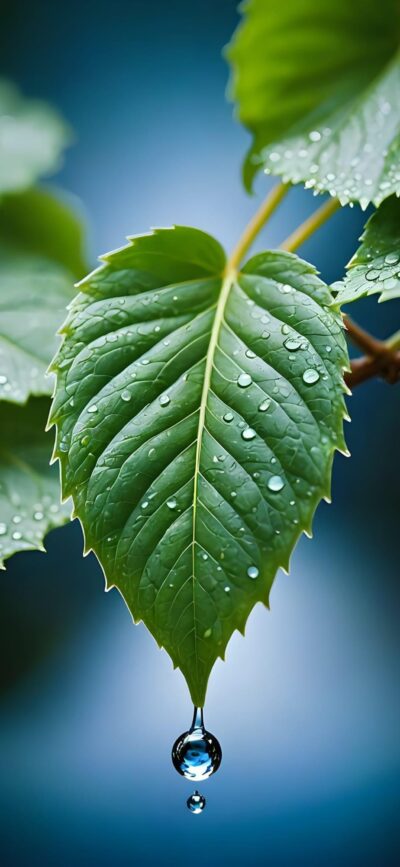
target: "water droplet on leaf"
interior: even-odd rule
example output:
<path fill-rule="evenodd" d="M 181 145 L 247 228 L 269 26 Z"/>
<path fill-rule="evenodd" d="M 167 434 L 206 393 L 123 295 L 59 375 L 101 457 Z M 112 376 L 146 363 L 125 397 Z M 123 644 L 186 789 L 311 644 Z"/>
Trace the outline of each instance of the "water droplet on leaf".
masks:
<path fill-rule="evenodd" d="M 273 492 L 277 492 L 281 491 L 284 486 L 284 481 L 281 476 L 277 475 L 273 475 L 275 476 L 271 476 L 267 483 L 269 490 Z"/>
<path fill-rule="evenodd" d="M 313 369 L 314 368 L 310 368 L 305 371 L 304 372 L 302 376 L 303 380 L 307 385 L 311 385 L 316 383 L 319 379 L 320 375 L 317 370 Z"/>
<path fill-rule="evenodd" d="M 175 742 L 172 749 L 172 762 L 178 773 L 188 779 L 196 781 L 205 780 L 218 770 L 223 755 L 217 738 L 204 728 L 203 709 L 195 707 L 191 729 L 180 735 Z"/>

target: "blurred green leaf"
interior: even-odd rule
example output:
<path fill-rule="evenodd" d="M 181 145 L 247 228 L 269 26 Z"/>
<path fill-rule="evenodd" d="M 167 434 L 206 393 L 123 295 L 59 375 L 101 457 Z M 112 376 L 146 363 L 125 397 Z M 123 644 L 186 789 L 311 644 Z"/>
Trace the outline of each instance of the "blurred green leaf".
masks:
<path fill-rule="evenodd" d="M 342 427 L 344 411 L 342 371 L 348 360 L 340 316 L 331 306 L 332 296 L 311 266 L 289 253 L 269 252 L 253 257 L 240 272 L 224 276 L 225 256 L 216 240 L 193 228 L 176 227 L 133 238 L 128 246 L 104 257 L 105 264 L 82 282 L 64 329 L 64 341 L 56 359 L 57 388 L 50 418 L 57 427 L 55 454 L 61 462 L 63 495 L 71 496 L 85 532 L 86 551 L 93 548 L 104 570 L 108 587 L 117 586 L 136 620 L 142 620 L 185 675 L 195 705 L 202 705 L 211 668 L 235 629 L 244 630 L 246 619 L 257 600 L 268 604 L 270 587 L 279 566 L 288 568 L 290 554 L 302 530 L 310 531 L 314 511 L 322 496 L 329 497 L 333 451 L 345 448 Z"/>
<path fill-rule="evenodd" d="M 70 503 L 60 505 L 60 491 L 58 474 L 55 467 L 49 467 L 49 456 L 51 452 L 51 435 L 44 432 L 49 409 L 49 398 L 31 398 L 27 404 L 23 407 L 0 401 L 1 434 L 0 443 L 0 567 L 4 566 L 4 561 L 18 551 L 33 549 L 43 550 L 43 540 L 47 532 L 69 520 L 71 510 Z"/>
<path fill-rule="evenodd" d="M 24 189 L 34 184 L 38 178 L 56 171 L 60 165 L 62 152 L 71 139 L 71 132 L 58 113 L 46 104 L 36 100 L 24 99 L 14 85 L 5 81 L 0 81 L 0 194 Z"/>
<path fill-rule="evenodd" d="M 375 293 L 380 293 L 379 302 L 400 297 L 400 201 L 396 196 L 392 196 L 380 205 L 378 209 L 368 221 L 361 239 L 362 243 L 349 264 L 347 276 L 342 284 L 334 284 L 339 287 L 336 299 L 337 303 L 344 304 Z"/>
<path fill-rule="evenodd" d="M 270 0 L 249 0 L 242 7 L 243 19 L 226 52 L 232 67 L 231 93 L 236 102 L 239 118 L 253 134 L 253 142 L 245 164 L 245 179 L 248 187 L 261 166 L 269 173 L 280 175 L 285 181 L 304 182 L 318 192 L 328 192 L 344 203 L 358 200 L 364 209 L 371 200 L 377 205 L 393 192 L 400 193 L 400 61 L 399 57 L 400 9 L 397 0 L 328 0 L 320 4 L 312 0 L 287 0 L 283 4 Z"/>
<path fill-rule="evenodd" d="M 0 201 L 0 238 L 3 245 L 10 243 L 23 247 L 25 253 L 37 254 L 62 266 L 77 280 L 81 279 L 87 271 L 88 266 L 85 251 L 85 219 L 80 201 L 56 187 L 50 190 L 36 187 L 18 194 L 4 196 Z"/>
<path fill-rule="evenodd" d="M 74 280 L 82 276 L 85 269 L 82 250 L 82 227 L 71 207 L 44 191 L 33 189 L 21 194 L 5 197 L 0 203 L 0 399 L 24 403 L 30 395 L 52 394 L 54 378 L 45 374 L 59 343 L 56 333 L 65 316 L 65 309 L 72 297 Z"/>

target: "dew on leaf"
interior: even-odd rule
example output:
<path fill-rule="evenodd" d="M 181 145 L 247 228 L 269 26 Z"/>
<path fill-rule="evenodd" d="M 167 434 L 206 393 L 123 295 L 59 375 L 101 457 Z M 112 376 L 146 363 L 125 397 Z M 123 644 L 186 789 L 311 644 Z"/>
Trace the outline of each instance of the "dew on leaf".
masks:
<path fill-rule="evenodd" d="M 2 536 L 6 534 L 7 532 L 7 528 L 6 524 L 2 522 L 1 524 L 0 522 L 0 536 Z"/>
<path fill-rule="evenodd" d="M 35 511 L 33 515 L 34 519 L 34 520 L 38 521 L 42 520 L 44 516 L 43 512 L 38 510 L 39 511 Z"/>
<path fill-rule="evenodd" d="M 252 359 L 256 358 L 256 352 L 255 354 L 252 350 L 248 349 L 245 354 L 247 358 Z"/>
<path fill-rule="evenodd" d="M 269 398 L 267 398 L 261 402 L 258 408 L 259 412 L 263 412 L 267 411 L 271 404 L 271 399 Z"/>
<path fill-rule="evenodd" d="M 230 412 L 228 412 L 224 414 L 223 419 L 225 422 L 229 423 L 233 421 L 234 417 L 234 415 Z"/>
<path fill-rule="evenodd" d="M 98 408 L 96 404 L 94 404 L 89 407 L 88 406 L 87 412 L 91 414 L 96 413 Z"/>
<path fill-rule="evenodd" d="M 251 566 L 247 569 L 247 573 L 248 577 L 254 580 L 255 579 L 259 576 L 259 571 L 257 567 L 255 566 Z"/>
<path fill-rule="evenodd" d="M 170 510 L 174 510 L 175 509 L 177 505 L 177 501 L 174 497 L 167 500 L 167 506 Z"/>
<path fill-rule="evenodd" d="M 129 402 L 131 399 L 131 395 L 129 391 L 128 390 L 124 390 L 121 394 L 121 399 L 125 402 Z"/>
<path fill-rule="evenodd" d="M 287 349 L 291 352 L 294 352 L 301 348 L 302 342 L 303 341 L 299 338 L 292 336 L 294 337 L 289 337 L 284 341 L 284 345 L 286 349 Z"/>
<path fill-rule="evenodd" d="M 252 378 L 249 374 L 245 373 L 241 373 L 237 379 L 237 383 L 241 388 L 245 388 L 252 384 Z"/>
<path fill-rule="evenodd" d="M 270 477 L 267 483 L 269 490 L 273 492 L 278 492 L 282 490 L 284 486 L 284 481 L 280 475 L 274 475 Z"/>
<path fill-rule="evenodd" d="M 170 402 L 170 397 L 166 394 L 164 394 L 160 396 L 159 401 L 160 405 L 163 406 L 167 406 Z"/>
<path fill-rule="evenodd" d="M 243 430 L 241 434 L 242 438 L 247 441 L 254 439 L 256 435 L 256 433 L 253 428 L 248 427 Z"/>
<path fill-rule="evenodd" d="M 365 276 L 368 281 L 374 281 L 379 279 L 381 275 L 381 272 L 377 269 L 371 269 L 366 272 Z"/>
<path fill-rule="evenodd" d="M 320 375 L 317 370 L 313 369 L 314 368 L 310 368 L 306 370 L 305 370 L 302 376 L 303 381 L 308 385 L 312 385 L 316 383 L 319 379 Z"/>

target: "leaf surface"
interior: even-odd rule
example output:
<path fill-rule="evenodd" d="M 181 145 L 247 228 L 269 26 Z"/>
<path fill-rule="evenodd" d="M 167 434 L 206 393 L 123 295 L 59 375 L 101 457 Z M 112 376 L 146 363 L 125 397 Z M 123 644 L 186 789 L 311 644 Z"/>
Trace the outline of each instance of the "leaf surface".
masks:
<path fill-rule="evenodd" d="M 349 303 L 362 297 L 378 293 L 380 294 L 379 302 L 400 297 L 400 200 L 394 196 L 382 203 L 378 209 L 368 221 L 361 239 L 362 243 L 348 265 L 348 272 L 343 284 L 338 284 L 339 290 L 335 300 L 341 304 Z"/>
<path fill-rule="evenodd" d="M 236 102 L 239 118 L 253 134 L 253 143 L 245 163 L 246 186 L 251 186 L 254 175 L 261 166 L 269 173 L 280 175 L 285 181 L 304 182 L 316 192 L 328 192 L 344 203 L 358 200 L 365 209 L 371 200 L 377 205 L 393 193 L 400 194 L 400 58 L 400 12 L 397 0 L 351 0 L 329 0 L 318 4 L 313 0 L 289 0 L 279 4 L 272 0 L 249 0 L 243 7 L 243 19 L 226 52 L 232 67 L 231 93 Z"/>
<path fill-rule="evenodd" d="M 28 100 L 22 97 L 15 86 L 5 81 L 0 81 L 0 194 L 22 190 L 34 184 L 38 178 L 53 172 L 59 168 L 62 151 L 69 142 L 71 135 L 67 126 L 58 114 L 46 104 L 35 100 Z"/>
<path fill-rule="evenodd" d="M 63 494 L 73 496 L 75 511 L 84 528 L 86 549 L 94 550 L 105 572 L 107 587 L 117 586 L 136 620 L 142 620 L 185 676 L 195 705 L 203 705 L 209 672 L 235 629 L 244 630 L 246 619 L 257 600 L 266 603 L 277 568 L 288 568 L 290 553 L 302 530 L 310 531 L 314 510 L 321 497 L 328 497 L 334 448 L 345 449 L 342 430 L 344 410 L 342 371 L 348 360 L 340 316 L 331 306 L 331 294 L 311 266 L 289 253 L 269 252 L 253 257 L 239 273 L 225 273 L 225 255 L 216 240 L 195 229 L 176 227 L 133 238 L 128 246 L 104 257 L 104 265 L 83 281 L 64 328 L 64 341 L 54 363 L 58 382 L 50 420 L 57 425 L 55 455 L 60 459 Z"/>
<path fill-rule="evenodd" d="M 44 432 L 49 409 L 49 398 L 31 398 L 27 404 L 23 407 L 0 401 L 0 425 L 1 429 L 0 450 L 0 568 L 4 567 L 4 561 L 18 551 L 33 549 L 43 550 L 43 540 L 47 532 L 69 520 L 71 508 L 68 504 L 60 505 L 59 481 L 55 467 L 49 467 L 49 456 L 51 452 L 51 436 Z"/>

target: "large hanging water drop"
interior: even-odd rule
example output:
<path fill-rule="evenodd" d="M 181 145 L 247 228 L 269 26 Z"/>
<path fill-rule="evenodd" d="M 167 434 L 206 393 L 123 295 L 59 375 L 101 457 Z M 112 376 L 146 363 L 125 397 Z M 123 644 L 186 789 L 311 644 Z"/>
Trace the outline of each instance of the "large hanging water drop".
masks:
<path fill-rule="evenodd" d="M 205 729 L 202 708 L 195 707 L 191 729 L 180 735 L 175 742 L 172 749 L 172 761 L 175 768 L 181 775 L 190 780 L 197 781 L 205 780 L 218 770 L 222 757 L 221 747 L 216 737 Z"/>
<path fill-rule="evenodd" d="M 187 806 L 190 811 L 194 814 L 198 814 L 202 812 L 206 805 L 206 800 L 203 795 L 202 795 L 196 790 L 187 800 Z"/>

